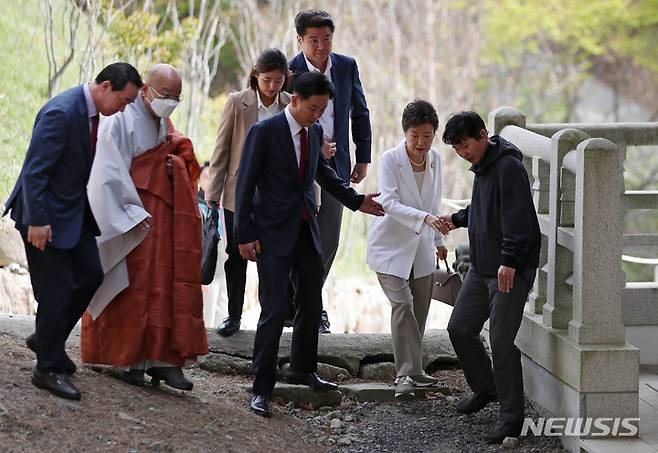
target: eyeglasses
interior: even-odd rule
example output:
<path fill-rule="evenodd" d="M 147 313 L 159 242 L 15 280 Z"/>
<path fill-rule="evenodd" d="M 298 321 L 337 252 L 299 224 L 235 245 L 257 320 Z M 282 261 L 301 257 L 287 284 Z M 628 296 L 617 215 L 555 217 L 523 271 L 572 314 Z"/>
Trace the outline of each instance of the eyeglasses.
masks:
<path fill-rule="evenodd" d="M 149 86 L 149 90 L 150 88 L 155 94 L 158 98 L 176 100 L 174 101 L 181 102 L 184 98 L 182 94 L 178 96 L 175 97 L 165 92 L 166 93 L 161 93 L 151 86 Z"/>

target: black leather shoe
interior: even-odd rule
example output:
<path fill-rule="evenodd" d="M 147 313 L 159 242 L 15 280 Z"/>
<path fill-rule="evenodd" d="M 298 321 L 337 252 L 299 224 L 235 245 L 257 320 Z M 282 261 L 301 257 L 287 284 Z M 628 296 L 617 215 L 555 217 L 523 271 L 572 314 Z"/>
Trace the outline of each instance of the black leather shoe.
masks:
<path fill-rule="evenodd" d="M 217 331 L 222 336 L 226 337 L 230 336 L 239 331 L 240 327 L 240 318 L 236 319 L 229 316 L 223 320 L 221 324 L 218 326 Z"/>
<path fill-rule="evenodd" d="M 309 373 L 302 373 L 289 370 L 284 379 L 284 381 L 291 384 L 306 385 L 316 390 L 324 391 L 338 390 L 338 385 L 322 379 L 315 372 Z"/>
<path fill-rule="evenodd" d="M 76 372 L 77 368 L 75 364 L 65 352 L 64 353 L 63 372 L 68 375 L 72 375 Z M 29 336 L 25 340 L 27 347 L 31 350 L 36 353 L 37 345 L 37 336 L 35 332 Z"/>
<path fill-rule="evenodd" d="M 152 378 L 151 382 L 153 386 L 159 386 L 160 381 L 164 381 L 166 385 L 179 390 L 190 391 L 193 387 L 193 383 L 185 378 L 181 368 L 177 367 L 152 367 L 145 371 Z"/>
<path fill-rule="evenodd" d="M 60 397 L 73 400 L 81 400 L 81 395 L 77 388 L 70 382 L 68 376 L 63 373 L 49 372 L 40 371 L 35 366 L 32 376 L 31 381 L 33 385 L 39 388 L 44 389 L 57 396 Z"/>
<path fill-rule="evenodd" d="M 140 369 L 131 369 L 123 372 L 118 376 L 121 380 L 131 385 L 142 387 L 145 385 L 144 370 Z"/>
<path fill-rule="evenodd" d="M 263 417 L 267 417 L 267 418 L 271 417 L 271 405 L 267 397 L 260 395 L 253 395 L 250 405 L 251 410 L 256 414 Z"/>
<path fill-rule="evenodd" d="M 511 427 L 504 427 L 502 428 L 496 428 L 494 431 L 490 432 L 483 436 L 483 441 L 487 444 L 499 444 L 503 442 L 505 438 L 510 437 L 517 438 L 520 436 L 521 428 Z"/>
<path fill-rule="evenodd" d="M 494 393 L 487 393 L 477 394 L 473 393 L 472 395 L 459 401 L 456 405 L 456 411 L 463 414 L 470 414 L 475 413 L 485 408 L 488 404 L 492 402 L 497 401 L 497 395 Z"/>
<path fill-rule="evenodd" d="M 320 324 L 319 323 L 319 328 L 318 330 L 320 334 L 329 334 L 331 333 L 330 328 L 330 323 L 329 321 L 327 312 L 324 310 L 322 310 Z"/>

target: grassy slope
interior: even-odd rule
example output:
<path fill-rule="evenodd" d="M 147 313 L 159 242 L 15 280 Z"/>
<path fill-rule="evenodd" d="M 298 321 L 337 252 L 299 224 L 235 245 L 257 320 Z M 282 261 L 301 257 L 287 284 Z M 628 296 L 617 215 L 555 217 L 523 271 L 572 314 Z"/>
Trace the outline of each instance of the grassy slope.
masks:
<path fill-rule="evenodd" d="M 0 16 L 0 55 L 0 117 L 4 121 L 0 130 L 0 199 L 3 203 L 12 188 L 21 166 L 29 141 L 34 118 L 40 107 L 47 99 L 48 64 L 46 58 L 40 6 L 38 0 L 22 0 L 18 2 L 7 0 L 0 0 L 3 12 Z M 76 67 L 66 73 L 61 86 L 70 86 L 76 82 Z"/>

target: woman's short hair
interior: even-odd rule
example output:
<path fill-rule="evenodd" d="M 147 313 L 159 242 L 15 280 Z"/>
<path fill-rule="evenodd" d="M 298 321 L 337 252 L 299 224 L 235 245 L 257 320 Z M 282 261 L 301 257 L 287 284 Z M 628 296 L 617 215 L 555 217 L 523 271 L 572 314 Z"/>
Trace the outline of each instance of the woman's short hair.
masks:
<path fill-rule="evenodd" d="M 283 85 L 283 89 L 288 85 L 291 74 L 288 68 L 288 63 L 285 54 L 278 49 L 274 48 L 268 48 L 261 53 L 257 59 L 255 64 L 252 69 L 249 76 L 249 87 L 256 91 L 258 88 L 258 83 L 257 79 L 258 75 L 264 73 L 276 70 L 280 70 L 284 74 L 285 80 Z"/>
<path fill-rule="evenodd" d="M 403 112 L 401 121 L 403 130 L 405 132 L 410 128 L 419 126 L 428 123 L 432 125 L 434 132 L 438 129 L 439 121 L 435 108 L 428 102 L 420 99 L 415 99 L 415 100 L 407 104 Z"/>

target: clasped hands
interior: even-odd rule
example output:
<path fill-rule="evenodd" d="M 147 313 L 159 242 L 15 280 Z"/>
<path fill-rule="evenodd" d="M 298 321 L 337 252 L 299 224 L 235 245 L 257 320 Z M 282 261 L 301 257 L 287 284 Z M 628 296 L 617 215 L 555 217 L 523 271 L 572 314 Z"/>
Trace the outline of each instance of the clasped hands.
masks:
<path fill-rule="evenodd" d="M 498 290 L 503 293 L 509 293 L 512 289 L 516 270 L 510 266 L 500 265 L 497 274 Z M 424 222 L 437 231 L 445 235 L 457 228 L 452 221 L 451 216 L 439 216 L 427 215 Z M 437 255 L 440 253 L 437 247 Z"/>
<path fill-rule="evenodd" d="M 452 221 L 450 216 L 436 216 L 429 214 L 424 218 L 424 223 L 425 223 L 436 231 L 440 232 L 441 234 L 446 235 L 451 231 L 455 229 L 456 227 Z"/>

